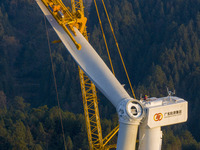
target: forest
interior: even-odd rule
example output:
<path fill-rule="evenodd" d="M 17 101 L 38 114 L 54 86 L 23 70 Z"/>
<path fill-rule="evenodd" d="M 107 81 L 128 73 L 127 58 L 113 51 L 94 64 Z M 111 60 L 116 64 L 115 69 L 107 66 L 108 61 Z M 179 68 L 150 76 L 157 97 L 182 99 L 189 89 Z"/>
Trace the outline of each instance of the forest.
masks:
<path fill-rule="evenodd" d="M 137 97 L 139 100 L 141 94 L 146 94 L 151 97 L 159 97 L 168 95 L 166 87 L 173 91 L 176 90 L 176 96 L 180 97 L 188 101 L 189 106 L 188 111 L 188 122 L 161 128 L 163 132 L 162 150 L 200 150 L 200 115 L 199 111 L 200 101 L 200 92 L 198 88 L 200 82 L 200 0 L 105 0 L 105 2 L 127 69 Z M 60 150 L 64 149 L 62 129 L 60 125 L 59 108 L 57 104 L 56 95 L 52 72 L 45 26 L 45 22 L 43 14 L 34 0 L 0 0 L 0 150 L 51 150 L 56 149 Z M 51 44 L 53 62 L 57 83 L 63 123 L 65 142 L 68 150 L 89 150 L 86 130 L 78 71 L 78 67 L 63 45 L 63 43 Z M 94 4 L 93 2 L 84 0 L 84 5 L 86 6 L 85 13 L 88 19 L 87 28 L 89 35 L 89 41 L 108 66 L 110 67 L 105 47 Z M 117 79 L 123 84 L 125 84 L 125 88 L 131 95 L 131 91 L 128 84 L 115 44 L 101 1 L 97 0 L 99 10 L 106 36 Z M 98 90 L 99 106 L 103 136 L 109 133 L 118 123 L 118 118 L 115 109 Z M 51 42 L 59 39 L 48 23 L 48 31 Z M 116 137 L 110 142 L 116 144 Z M 70 0 L 67 0 L 66 4 L 70 4 Z"/>

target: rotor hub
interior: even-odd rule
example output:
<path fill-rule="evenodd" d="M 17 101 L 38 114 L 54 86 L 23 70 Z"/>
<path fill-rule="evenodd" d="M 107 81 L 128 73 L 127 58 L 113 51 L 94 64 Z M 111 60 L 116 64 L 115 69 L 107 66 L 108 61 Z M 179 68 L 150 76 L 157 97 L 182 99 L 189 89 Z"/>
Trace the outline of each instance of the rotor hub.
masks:
<path fill-rule="evenodd" d="M 125 123 L 128 124 L 135 124 L 139 125 L 140 122 L 144 116 L 144 111 L 143 104 L 138 101 L 139 100 L 131 99 L 126 99 L 122 101 L 121 101 L 118 106 L 117 109 L 118 114 L 119 118 L 119 122 Z"/>

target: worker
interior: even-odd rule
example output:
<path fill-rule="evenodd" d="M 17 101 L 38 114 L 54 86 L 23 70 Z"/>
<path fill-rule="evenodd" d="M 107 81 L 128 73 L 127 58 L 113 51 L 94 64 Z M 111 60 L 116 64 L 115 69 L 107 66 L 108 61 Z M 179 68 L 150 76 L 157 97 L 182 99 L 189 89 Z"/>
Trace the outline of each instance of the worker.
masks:
<path fill-rule="evenodd" d="M 146 94 L 144 97 L 144 100 L 147 100 L 148 98 L 148 96 Z"/>

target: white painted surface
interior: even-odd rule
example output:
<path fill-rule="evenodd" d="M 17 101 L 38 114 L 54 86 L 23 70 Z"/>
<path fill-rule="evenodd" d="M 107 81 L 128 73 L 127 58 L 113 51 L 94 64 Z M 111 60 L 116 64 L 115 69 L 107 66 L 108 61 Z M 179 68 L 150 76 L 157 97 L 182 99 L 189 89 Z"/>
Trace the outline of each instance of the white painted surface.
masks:
<path fill-rule="evenodd" d="M 75 39 L 82 47 L 80 51 L 78 50 L 70 38 L 61 26 L 57 22 L 48 10 L 40 0 L 35 0 L 45 15 L 59 37 L 62 41 L 65 46 L 74 59 L 82 69 L 94 83 L 97 87 L 110 101 L 116 108 L 122 100 L 128 99 L 132 99 L 130 97 L 123 87 L 115 77 L 93 48 L 77 29 L 75 27 L 74 29 L 77 35 L 78 36 L 74 36 Z M 183 122 L 187 120 L 187 102 L 181 99 L 175 99 L 176 100 L 166 101 L 159 99 L 154 101 L 146 103 L 146 107 L 148 114 L 148 118 L 145 125 L 144 123 L 140 126 L 142 130 L 141 131 L 141 135 L 146 135 L 144 139 L 140 138 L 141 141 L 144 141 L 145 144 L 141 146 L 149 150 L 159 150 L 161 146 L 161 135 L 160 126 L 178 123 Z M 118 137 L 117 150 L 135 150 L 135 145 L 137 133 L 138 125 L 132 124 L 120 123 L 120 127 Z M 168 117 L 164 116 L 168 112 L 176 111 L 181 109 L 182 115 L 176 115 Z M 163 118 L 158 121 L 153 120 L 156 113 L 163 113 Z M 152 149 L 148 146 L 152 145 Z"/>
<path fill-rule="evenodd" d="M 151 128 L 151 129 L 147 126 L 145 125 L 141 126 L 140 124 L 139 131 L 139 146 L 138 150 L 161 150 L 162 140 L 162 134 L 161 127 L 159 127 Z"/>
<path fill-rule="evenodd" d="M 169 97 L 155 98 L 150 98 L 146 101 L 141 101 L 144 105 L 144 109 L 146 110 L 146 116 L 139 126 L 139 150 L 161 150 L 162 140 L 162 135 L 161 126 L 165 126 L 179 123 L 184 122 L 187 120 L 188 114 L 188 102 L 178 97 L 172 96 L 167 96 Z"/>
<path fill-rule="evenodd" d="M 79 51 L 71 40 L 70 38 L 60 25 L 57 22 L 45 6 L 41 1 L 42 0 L 36 0 L 36 1 L 40 7 L 50 23 L 65 46 L 74 59 L 82 69 L 94 83 L 97 87 L 110 101 L 116 108 L 120 102 L 126 99 L 131 99 L 127 92 L 126 92 L 124 88 L 114 76 L 110 70 L 109 69 L 96 52 L 88 42 L 76 28 L 74 28 L 75 32 L 76 32 L 77 36 L 74 36 L 75 40 L 82 46 L 81 50 Z M 134 150 L 135 148 L 136 139 L 138 127 L 138 125 L 130 125 L 122 123 L 121 122 L 120 126 L 118 138 L 117 150 Z"/>
<path fill-rule="evenodd" d="M 86 74 L 94 83 L 97 87 L 110 101 L 116 108 L 120 102 L 126 99 L 131 99 L 131 98 L 125 90 L 124 88 L 115 77 L 106 65 L 93 48 L 77 29 L 75 27 L 74 29 L 77 35 L 75 36 L 74 37 L 77 43 L 81 44 L 82 47 L 80 51 L 78 50 L 68 35 L 64 30 L 57 22 L 48 10 L 41 0 L 36 0 L 37 3 L 45 15 L 57 34 L 67 49 L 74 59 Z M 119 134 L 118 137 L 117 150 L 135 150 L 135 146 L 138 127 L 139 122 L 137 125 L 132 125 L 121 123 L 120 124 Z"/>
<path fill-rule="evenodd" d="M 135 150 L 136 139 L 137 135 L 138 125 L 134 125 L 126 124 L 120 122 L 119 130 L 118 135 L 117 146 L 117 150 Z"/>
<path fill-rule="evenodd" d="M 168 97 L 158 98 L 157 100 L 150 102 L 152 101 L 147 102 L 147 104 L 145 104 L 145 108 L 146 108 L 148 113 L 147 116 L 147 125 L 151 128 L 162 126 L 165 126 L 180 123 L 187 121 L 188 115 L 188 102 L 182 99 L 177 97 L 171 96 L 172 97 Z"/>
<path fill-rule="evenodd" d="M 67 49 L 74 59 L 86 74 L 94 83 L 99 90 L 106 96 L 115 107 L 117 107 L 117 106 L 121 100 L 125 99 L 130 98 L 130 97 L 123 87 L 115 77 L 110 70 L 96 52 L 93 48 L 77 29 L 75 27 L 74 29 L 77 35 L 78 36 L 74 36 L 75 39 L 82 47 L 80 51 L 78 50 L 68 35 L 64 30 L 57 22 L 48 10 L 41 0 L 36 0 L 37 3 L 45 15 L 55 31 Z"/>

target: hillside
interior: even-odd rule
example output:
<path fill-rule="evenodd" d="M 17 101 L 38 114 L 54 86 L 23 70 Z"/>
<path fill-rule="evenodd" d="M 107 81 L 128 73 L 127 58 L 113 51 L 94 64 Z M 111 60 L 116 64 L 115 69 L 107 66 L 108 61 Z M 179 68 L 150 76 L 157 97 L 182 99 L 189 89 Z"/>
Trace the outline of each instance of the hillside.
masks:
<path fill-rule="evenodd" d="M 198 113 L 198 106 L 200 103 L 199 99 L 200 93 L 197 86 L 200 80 L 199 75 L 200 60 L 199 56 L 200 44 L 200 14 L 199 10 L 200 6 L 200 1 L 178 1 L 180 0 L 172 1 L 159 0 L 155 1 L 141 1 L 137 0 L 131 1 L 123 0 L 125 1 L 106 1 L 106 5 L 110 13 L 111 21 L 112 22 L 127 66 L 131 79 L 135 86 L 137 98 L 142 94 L 146 94 L 157 97 L 166 95 L 166 87 L 172 90 L 176 89 L 176 95 L 189 101 L 189 114 L 188 127 L 193 133 L 198 140 L 200 140 L 197 132 L 200 125 Z M 122 68 L 116 49 L 115 44 L 110 32 L 108 21 L 106 21 L 105 15 L 102 11 L 102 22 L 105 22 L 105 29 L 108 34 L 108 42 L 111 47 L 111 51 L 114 62 L 114 66 L 118 72 L 116 76 L 120 79 L 121 83 L 126 83 L 128 85 L 125 79 L 125 75 L 121 73 Z M 97 20 L 94 7 L 93 6 L 90 15 L 89 24 L 91 36 L 91 42 L 100 53 L 100 54 L 106 51 L 101 36 L 100 28 L 96 23 L 92 26 L 91 20 Z M 102 5 L 99 10 L 103 10 Z"/>
<path fill-rule="evenodd" d="M 200 81 L 200 0 L 151 0 L 147 1 L 141 0 L 107 0 L 105 1 L 127 68 L 138 99 L 140 94 L 159 97 L 167 95 L 166 86 L 171 90 L 176 90 L 176 95 L 185 99 L 189 102 L 189 118 L 187 123 L 164 128 L 163 150 L 188 149 L 200 149 L 200 122 L 199 117 L 200 93 L 198 89 Z M 58 128 L 59 124 L 58 118 L 55 114 L 57 107 L 56 96 L 53 81 L 50 60 L 43 15 L 36 3 L 32 0 L 0 0 L 0 115 L 0 149 L 12 149 L 17 146 L 26 149 L 48 149 L 49 143 L 52 149 L 56 149 L 55 145 L 63 146 L 61 132 Z M 81 93 L 77 66 L 62 44 L 52 44 L 53 58 L 57 81 L 60 101 L 64 116 L 65 135 L 68 143 L 68 149 L 87 149 L 87 141 L 80 141 L 83 136 L 86 140 L 86 135 L 84 123 Z M 87 10 L 88 22 L 89 41 L 108 65 L 109 66 L 108 60 L 94 4 L 92 3 L 89 10 Z M 116 74 L 120 82 L 126 85 L 125 88 L 130 92 L 116 48 L 108 22 L 106 18 L 100 1 L 98 1 L 100 12 Z M 117 121 L 115 110 L 100 93 L 97 94 L 100 99 L 100 114 L 104 119 L 102 122 L 103 128 L 107 134 L 115 125 Z M 51 41 L 59 39 L 58 38 L 49 24 L 48 29 Z M 72 129 L 73 123 L 76 127 L 77 131 L 72 133 Z M 56 133 L 58 137 L 58 141 L 53 141 Z M 14 142 L 17 138 L 18 142 Z M 29 134 L 29 137 L 24 135 Z M 16 133 L 10 134 L 15 131 Z"/>

